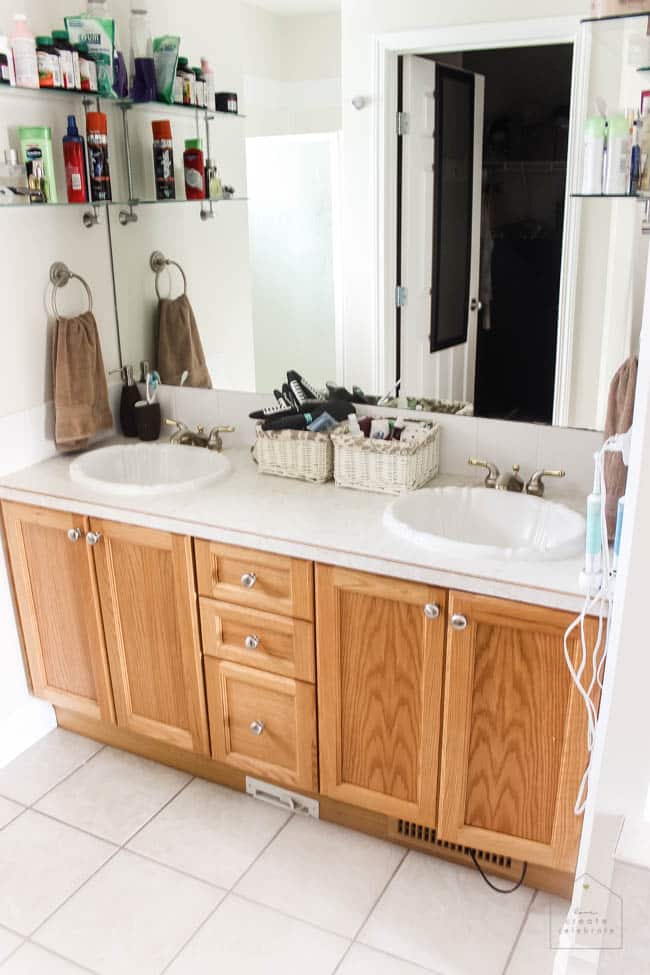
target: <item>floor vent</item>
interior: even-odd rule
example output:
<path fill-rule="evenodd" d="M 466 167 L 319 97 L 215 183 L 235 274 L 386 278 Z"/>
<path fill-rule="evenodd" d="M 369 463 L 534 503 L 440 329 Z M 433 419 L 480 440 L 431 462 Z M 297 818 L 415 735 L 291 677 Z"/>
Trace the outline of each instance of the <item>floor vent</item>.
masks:
<path fill-rule="evenodd" d="M 418 842 L 423 845 L 434 847 L 471 859 L 472 853 L 480 863 L 510 870 L 513 866 L 512 859 L 509 857 L 470 847 L 461 845 L 439 838 L 436 829 L 403 819 L 398 819 L 396 823 L 396 835 Z"/>

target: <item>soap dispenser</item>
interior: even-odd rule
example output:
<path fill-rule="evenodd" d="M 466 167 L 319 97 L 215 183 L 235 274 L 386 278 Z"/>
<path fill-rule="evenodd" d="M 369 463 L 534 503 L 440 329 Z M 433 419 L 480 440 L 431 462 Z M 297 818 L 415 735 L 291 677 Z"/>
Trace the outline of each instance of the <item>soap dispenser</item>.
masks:
<path fill-rule="evenodd" d="M 140 394 L 137 386 L 134 381 L 133 368 L 131 365 L 125 365 L 122 370 L 123 385 L 120 403 L 120 425 L 123 435 L 130 437 L 137 437 L 135 405 L 140 399 Z"/>

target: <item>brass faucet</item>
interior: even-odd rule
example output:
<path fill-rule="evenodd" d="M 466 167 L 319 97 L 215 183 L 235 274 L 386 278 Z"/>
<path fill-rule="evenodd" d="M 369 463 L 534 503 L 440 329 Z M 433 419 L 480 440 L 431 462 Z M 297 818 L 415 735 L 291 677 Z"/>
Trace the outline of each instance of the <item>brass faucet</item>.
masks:
<path fill-rule="evenodd" d="M 196 446 L 219 452 L 223 449 L 222 433 L 233 433 L 235 428 L 231 426 L 215 426 L 208 433 L 203 426 L 198 426 L 195 432 L 185 424 L 172 418 L 166 418 L 165 423 L 169 426 L 176 427 L 176 432 L 169 438 L 172 444 Z"/>
<path fill-rule="evenodd" d="M 562 478 L 566 476 L 565 470 L 541 470 L 534 473 L 530 478 L 526 485 L 525 490 L 527 494 L 541 498 L 544 496 L 545 488 L 543 481 L 543 477 L 549 477 Z"/>
<path fill-rule="evenodd" d="M 492 462 L 469 457 L 468 463 L 472 466 L 486 468 L 487 472 L 484 482 L 485 487 L 502 491 L 506 491 L 520 493 L 524 490 L 524 483 L 519 473 L 521 467 L 517 464 L 513 465 L 512 472 L 501 474 L 497 466 Z"/>

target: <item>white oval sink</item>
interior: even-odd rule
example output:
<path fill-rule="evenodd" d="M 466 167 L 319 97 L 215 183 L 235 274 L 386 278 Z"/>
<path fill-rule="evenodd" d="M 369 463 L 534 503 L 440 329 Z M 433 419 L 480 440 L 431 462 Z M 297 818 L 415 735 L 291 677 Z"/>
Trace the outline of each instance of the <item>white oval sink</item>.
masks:
<path fill-rule="evenodd" d="M 384 524 L 399 536 L 433 551 L 464 558 L 483 558 L 502 561 L 534 561 L 567 559 L 579 555 L 584 548 L 585 520 L 583 516 L 561 504 L 527 495 L 492 490 L 481 487 L 442 487 L 422 490 L 400 497 L 387 508 L 384 515 Z"/>
<path fill-rule="evenodd" d="M 131 445 L 114 445 L 93 450 L 75 459 L 70 466 L 70 475 L 73 481 L 91 489 L 119 495 L 157 495 L 199 489 L 227 475 L 230 470 L 230 462 L 219 453 L 195 447 L 163 443 L 138 443 Z"/>

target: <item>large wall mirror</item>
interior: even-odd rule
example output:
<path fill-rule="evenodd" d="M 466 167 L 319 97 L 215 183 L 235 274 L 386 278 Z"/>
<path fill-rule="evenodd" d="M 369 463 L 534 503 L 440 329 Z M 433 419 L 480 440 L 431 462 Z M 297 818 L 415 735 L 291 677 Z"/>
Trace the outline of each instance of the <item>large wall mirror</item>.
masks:
<path fill-rule="evenodd" d="M 396 304 L 387 317 L 388 352 L 381 388 L 365 392 L 379 395 L 396 386 L 395 403 L 507 420 L 602 429 L 611 377 L 637 346 L 647 250 L 642 205 L 633 200 L 581 200 L 583 120 L 599 106 L 639 108 L 643 83 L 632 54 L 648 18 L 634 18 L 611 26 L 581 27 L 577 35 L 551 43 L 396 54 L 398 71 L 387 94 L 401 114 L 394 141 L 396 216 L 385 228 L 397 257 Z M 344 373 L 345 331 L 341 309 L 346 249 L 355 245 L 341 236 L 341 75 L 324 68 L 327 80 L 291 83 L 293 103 L 281 102 L 277 79 L 245 76 L 238 117 L 217 116 L 210 124 L 210 152 L 223 184 L 234 188 L 234 198 L 214 204 L 214 218 L 202 221 L 197 204 L 181 202 L 138 208 L 138 222 L 122 226 L 112 213 L 111 237 L 123 362 L 159 364 L 161 304 L 177 301 L 186 289 L 196 324 L 205 369 L 197 381 L 181 347 L 163 374 L 164 382 L 267 393 L 280 388 L 290 368 L 320 389 L 329 380 L 355 385 L 355 362 Z M 192 112 L 155 106 L 130 118 L 136 184 L 144 198 L 154 197 L 150 122 L 168 116 L 173 128 L 177 187 L 183 187 L 182 155 L 185 139 L 206 136 Z M 329 35 L 330 63 L 338 65 L 339 28 Z M 171 262 L 156 276 L 150 265 L 154 251 Z M 385 267 L 386 283 L 392 289 L 395 265 Z"/>

